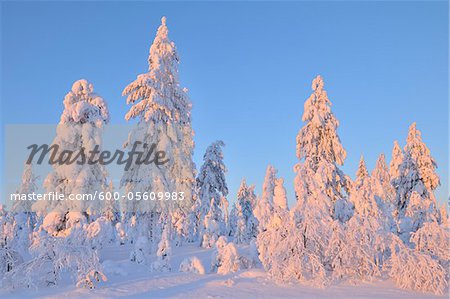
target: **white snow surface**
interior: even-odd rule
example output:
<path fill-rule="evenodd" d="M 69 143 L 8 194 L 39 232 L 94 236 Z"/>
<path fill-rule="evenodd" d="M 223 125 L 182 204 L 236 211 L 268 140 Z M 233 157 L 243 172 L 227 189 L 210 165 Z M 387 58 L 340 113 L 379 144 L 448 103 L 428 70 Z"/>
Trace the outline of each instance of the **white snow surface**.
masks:
<path fill-rule="evenodd" d="M 137 298 L 293 298 L 432 298 L 446 298 L 433 295 L 398 289 L 392 281 L 376 281 L 371 283 L 347 284 L 334 285 L 323 289 L 296 284 L 276 284 L 267 277 L 263 269 L 241 270 L 237 272 L 225 275 L 210 272 L 207 266 L 205 275 L 193 273 L 184 273 L 178 271 L 181 262 L 187 258 L 195 256 L 205 265 L 211 265 L 212 249 L 206 249 L 195 246 L 186 246 L 173 248 L 173 254 L 171 261 L 172 272 L 152 272 L 148 265 L 134 263 L 129 260 L 129 253 L 131 249 L 129 245 L 120 246 L 110 245 L 100 250 L 100 260 L 108 277 L 108 281 L 99 283 L 95 289 L 91 290 L 78 288 L 68 281 L 62 281 L 58 286 L 38 289 L 22 289 L 12 292 L 0 290 L 0 298 L 109 298 L 114 297 Z M 249 250 L 249 246 L 238 246 L 238 251 L 243 254 Z"/>

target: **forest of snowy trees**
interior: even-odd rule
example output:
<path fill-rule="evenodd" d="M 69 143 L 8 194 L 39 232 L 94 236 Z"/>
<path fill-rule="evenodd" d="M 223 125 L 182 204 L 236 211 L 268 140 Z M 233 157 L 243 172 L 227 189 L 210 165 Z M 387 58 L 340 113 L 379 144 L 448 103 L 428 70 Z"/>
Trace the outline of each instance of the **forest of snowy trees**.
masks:
<path fill-rule="evenodd" d="M 191 103 L 186 89 L 181 87 L 178 75 L 179 58 L 175 45 L 169 38 L 166 18 L 162 19 L 148 56 L 148 71 L 140 75 L 122 91 L 130 110 L 125 115 L 126 120 L 134 120 L 134 127 L 124 142 L 127 149 L 140 140 L 143 153 L 150 150 L 142 145 L 157 143 L 170 159 L 164 166 L 135 164 L 124 172 L 120 184 L 114 186 L 104 164 L 87 164 L 53 165 L 52 171 L 42 181 L 35 175 L 32 164 L 25 165 L 18 193 L 27 194 L 35 192 L 41 186 L 47 192 L 59 192 L 65 194 L 117 191 L 124 192 L 184 192 L 184 200 L 158 201 L 22 201 L 0 209 L 0 257 L 1 287 L 7 289 L 51 287 L 59 284 L 63 273 L 69 273 L 75 286 L 93 288 L 107 278 L 98 253 L 100 249 L 109 246 L 130 246 L 130 260 L 157 272 L 177 271 L 204 274 L 208 271 L 225 274 L 255 267 L 263 268 L 271 279 L 280 283 L 296 283 L 325 287 L 332 284 L 389 279 L 401 288 L 444 295 L 448 290 L 450 258 L 449 245 L 450 233 L 446 206 L 438 204 L 433 191 L 441 184 L 436 171 L 437 166 L 415 123 L 411 124 L 403 147 L 395 140 L 390 159 L 381 153 L 373 170 L 368 170 L 362 155 L 354 179 L 341 170 L 347 155 L 338 133 L 339 122 L 333 113 L 323 78 L 319 76 L 312 79 L 312 90 L 304 105 L 302 120 L 296 140 L 297 164 L 292 165 L 296 175 L 294 182 L 286 182 L 273 165 L 268 164 L 261 192 L 243 178 L 239 190 L 229 190 L 226 181 L 227 168 L 224 162 L 225 143 L 219 140 L 209 145 L 198 168 L 193 162 L 194 134 L 191 123 Z M 63 149 L 88 151 L 96 146 L 102 147 L 102 129 L 111 120 L 106 100 L 94 92 L 93 84 L 83 79 L 75 82 L 63 100 L 64 108 L 53 142 Z M 212 264 L 205 266 L 195 255 L 185 259 L 176 270 L 169 263 L 174 248 L 188 245 L 212 249 Z M 296 203 L 289 205 L 285 185 L 294 183 Z M 249 248 L 246 255 L 238 253 L 241 245 Z M 295 148 L 285 150 L 295 154 Z"/>

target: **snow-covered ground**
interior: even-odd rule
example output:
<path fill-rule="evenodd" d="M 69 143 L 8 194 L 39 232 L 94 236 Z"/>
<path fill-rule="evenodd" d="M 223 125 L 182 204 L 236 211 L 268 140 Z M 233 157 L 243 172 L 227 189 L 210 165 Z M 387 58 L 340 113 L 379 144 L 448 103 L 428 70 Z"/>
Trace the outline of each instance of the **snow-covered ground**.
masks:
<path fill-rule="evenodd" d="M 65 278 L 59 286 L 32 290 L 22 290 L 15 292 L 0 291 L 0 297 L 5 298 L 101 298 L 122 297 L 145 298 L 440 298 L 432 295 L 397 289 L 391 281 L 379 281 L 371 283 L 363 283 L 355 285 L 346 284 L 336 285 L 323 289 L 319 289 L 295 284 L 279 285 L 268 279 L 263 269 L 255 269 L 243 271 L 227 275 L 209 273 L 211 261 L 212 250 L 191 246 L 175 247 L 171 262 L 172 271 L 168 273 L 153 273 L 149 271 L 149 267 L 129 261 L 130 246 L 110 246 L 101 250 L 101 259 L 108 281 L 99 284 L 95 290 L 90 290 L 77 288 Z M 205 275 L 178 272 L 180 263 L 187 257 L 196 256 L 202 261 L 206 271 Z"/>

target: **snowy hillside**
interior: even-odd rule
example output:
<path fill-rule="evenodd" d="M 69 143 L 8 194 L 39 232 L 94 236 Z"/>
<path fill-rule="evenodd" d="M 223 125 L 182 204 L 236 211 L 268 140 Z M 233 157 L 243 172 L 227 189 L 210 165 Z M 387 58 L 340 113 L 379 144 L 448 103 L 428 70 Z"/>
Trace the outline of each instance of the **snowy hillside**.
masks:
<path fill-rule="evenodd" d="M 106 298 L 117 297 L 152 298 L 320 298 L 326 297 L 342 298 L 445 298 L 411 291 L 400 290 L 390 281 L 379 281 L 371 283 L 348 284 L 335 286 L 325 289 L 320 289 L 292 284 L 280 285 L 268 279 L 263 269 L 245 270 L 225 275 L 210 273 L 212 249 L 207 250 L 192 246 L 182 247 L 175 251 L 170 265 L 175 271 L 171 273 L 152 273 L 146 266 L 138 265 L 129 261 L 129 246 L 111 246 L 102 250 L 100 254 L 102 263 L 108 276 L 108 281 L 99 285 L 95 290 L 78 289 L 68 283 L 60 286 L 37 290 L 29 290 L 10 293 L 2 291 L 0 296 L 10 298 L 21 298 L 25 297 L 36 298 L 78 298 L 87 297 Z M 178 272 L 181 261 L 190 256 L 195 256 L 199 258 L 207 271 L 205 275 Z"/>

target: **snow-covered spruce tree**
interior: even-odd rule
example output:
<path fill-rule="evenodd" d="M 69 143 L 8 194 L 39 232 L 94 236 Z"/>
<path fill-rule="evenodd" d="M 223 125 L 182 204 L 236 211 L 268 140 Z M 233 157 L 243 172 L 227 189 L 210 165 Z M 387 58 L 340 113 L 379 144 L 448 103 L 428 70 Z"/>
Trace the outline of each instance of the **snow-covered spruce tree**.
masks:
<path fill-rule="evenodd" d="M 396 197 L 395 202 L 396 206 L 395 215 L 398 221 L 399 230 L 398 232 L 404 242 L 408 242 L 411 233 L 418 229 L 428 219 L 439 219 L 439 213 L 434 195 L 434 191 L 440 183 L 438 175 L 436 173 L 436 165 L 435 161 L 431 156 L 429 150 L 422 140 L 420 131 L 416 130 L 416 124 L 414 123 L 410 126 L 406 144 L 404 148 L 404 157 L 399 169 L 399 176 L 393 180 L 393 184 L 396 189 Z M 418 219 L 414 220 L 418 225 L 411 224 L 411 217 L 418 217 L 417 206 L 424 211 L 419 213 L 422 220 Z"/>
<path fill-rule="evenodd" d="M 128 201 L 124 211 L 132 214 L 136 213 L 145 219 L 152 218 L 159 219 L 159 214 L 163 211 L 173 211 L 178 210 L 180 216 L 186 217 L 193 203 L 193 193 L 195 181 L 195 166 L 192 159 L 194 146 L 193 137 L 194 133 L 191 125 L 191 103 L 188 97 L 186 89 L 180 86 L 178 72 L 179 57 L 174 43 L 169 39 L 166 20 L 164 16 L 151 46 L 148 61 L 148 72 L 141 74 L 123 90 L 123 95 L 127 97 L 127 104 L 132 105 L 125 117 L 126 120 L 137 119 L 137 124 L 131 132 L 125 145 L 129 149 L 134 148 L 143 152 L 142 157 L 154 158 L 155 150 L 165 152 L 165 156 L 158 160 L 164 165 L 154 165 L 157 163 L 132 163 L 129 169 L 125 171 L 121 181 L 121 186 L 125 188 L 125 192 L 171 192 L 183 193 L 184 200 L 152 201 Z M 155 222 L 151 219 L 140 224 L 148 226 L 148 222 Z"/>
<path fill-rule="evenodd" d="M 11 248 L 13 248 L 23 257 L 27 255 L 33 228 L 31 216 L 29 213 L 23 212 L 17 213 L 11 213 L 12 221 L 13 237 L 11 241 L 10 239 L 9 246 Z"/>
<path fill-rule="evenodd" d="M 358 168 L 356 174 L 356 178 L 353 184 L 349 199 L 353 204 L 355 208 L 355 213 L 364 216 L 379 217 L 379 211 L 373 190 L 371 177 L 370 177 L 365 164 L 364 158 L 361 156 Z"/>
<path fill-rule="evenodd" d="M 171 244 L 170 240 L 169 231 L 169 225 L 165 225 L 164 230 L 163 230 L 160 242 L 158 244 L 158 248 L 156 254 L 156 259 L 152 264 L 152 270 L 155 271 L 159 271 L 163 272 L 170 271 L 171 269 L 170 262 L 170 258 L 172 254 Z"/>
<path fill-rule="evenodd" d="M 275 183 L 277 171 L 272 165 L 268 165 L 263 185 L 262 195 L 257 202 L 254 211 L 255 216 L 258 220 L 259 224 L 259 230 L 264 231 L 271 219 L 273 211 L 274 201 L 274 195 Z"/>
<path fill-rule="evenodd" d="M 222 147 L 224 147 L 223 141 L 216 141 L 207 148 L 203 158 L 204 162 L 200 169 L 197 179 L 197 188 L 198 196 L 193 211 L 195 215 L 192 219 L 196 222 L 192 224 L 193 230 L 197 231 L 202 241 L 202 246 L 210 247 L 213 243 L 209 241 L 204 244 L 203 240 L 205 233 L 212 234 L 219 236 L 224 234 L 226 229 L 225 216 L 226 212 L 222 210 L 224 199 L 228 194 L 228 189 L 225 178 L 225 174 L 227 170 L 223 161 L 223 154 Z M 213 227 L 217 227 L 217 232 L 212 232 Z"/>
<path fill-rule="evenodd" d="M 435 202 L 433 191 L 440 185 L 440 181 L 436 171 L 437 165 L 435 161 L 431 156 L 428 148 L 422 140 L 421 133 L 416 127 L 416 123 L 414 123 L 410 126 L 407 141 L 407 142 L 404 148 L 404 157 L 402 162 L 399 167 L 399 177 L 395 180 L 394 185 L 396 188 L 396 197 L 397 213 L 401 218 L 405 213 L 409 203 L 409 199 L 413 191 L 416 191 L 422 198 L 429 197 Z"/>
<path fill-rule="evenodd" d="M 385 224 L 385 227 L 392 231 L 396 231 L 396 226 L 395 221 L 393 217 L 393 213 L 395 205 L 394 201 L 395 199 L 395 190 L 391 184 L 391 179 L 388 167 L 387 167 L 384 154 L 381 154 L 377 160 L 376 165 L 373 171 L 371 176 L 372 180 L 372 189 L 378 206 L 380 210 L 380 215 L 379 215 L 381 222 Z"/>
<path fill-rule="evenodd" d="M 400 166 L 403 160 L 403 152 L 397 141 L 394 141 L 394 145 L 392 151 L 392 155 L 389 167 L 389 174 L 391 179 L 391 183 L 392 185 L 394 179 L 398 178 L 400 174 Z"/>
<path fill-rule="evenodd" d="M 59 153 L 66 150 L 76 153 L 82 152 L 84 155 L 68 157 L 65 164 L 53 163 L 53 170 L 45 179 L 44 186 L 47 192 L 56 192 L 65 194 L 67 199 L 69 194 L 93 194 L 97 192 L 106 191 L 108 186 L 106 168 L 100 163 L 81 163 L 87 159 L 98 160 L 99 156 L 91 155 L 95 151 L 101 151 L 103 126 L 109 121 L 109 113 L 105 101 L 94 92 L 93 84 L 83 79 L 77 81 L 73 84 L 72 89 L 64 98 L 64 109 L 57 129 L 56 136 L 52 144 L 57 147 Z M 86 201 L 76 200 L 50 201 L 37 201 L 32 208 L 40 214 L 47 215 L 51 212 L 59 215 L 62 222 L 57 225 L 62 230 L 67 228 L 67 216 L 69 212 L 76 213 L 85 213 L 89 216 L 97 213 L 103 205 L 100 201 Z"/>
<path fill-rule="evenodd" d="M 434 190 L 440 185 L 440 181 L 439 177 L 436 173 L 437 165 L 435 161 L 431 156 L 430 151 L 422 140 L 421 133 L 416 127 L 416 123 L 413 123 L 410 127 L 405 147 L 404 152 L 411 156 L 411 157 L 416 163 L 420 173 L 421 179 L 428 190 Z"/>
<path fill-rule="evenodd" d="M 134 243 L 133 249 L 130 254 L 130 260 L 139 264 L 143 264 L 147 263 L 148 264 L 150 262 L 152 253 L 153 253 L 153 245 L 150 241 L 148 237 L 148 236 L 143 235 L 139 235 L 137 236 L 136 236 L 133 243 Z"/>
<path fill-rule="evenodd" d="M 248 186 L 245 179 L 243 179 L 237 194 L 237 200 L 232 210 L 233 220 L 231 226 L 235 243 L 239 244 L 243 243 L 245 244 L 249 244 L 251 240 L 256 239 L 258 232 L 258 221 L 253 213 L 253 209 L 252 205 L 255 201 L 256 196 L 254 192 L 254 185 Z"/>
<path fill-rule="evenodd" d="M 322 286 L 329 281 L 327 274 L 328 261 L 325 254 L 329 240 L 332 234 L 332 224 L 334 219 L 344 222 L 351 216 L 351 206 L 343 195 L 348 186 L 347 178 L 337 166 L 343 164 L 346 154 L 341 144 L 336 131 L 339 123 L 331 112 L 331 104 L 323 87 L 323 79 L 318 75 L 313 81 L 312 85 L 313 93 L 307 100 L 304 107 L 303 119 L 306 123 L 297 136 L 297 156 L 300 161 L 294 168 L 297 174 L 295 180 L 295 187 L 297 202 L 290 213 L 291 217 L 282 221 L 277 217 L 272 218 L 274 228 L 260 234 L 258 238 L 258 246 L 264 267 L 274 279 L 284 281 L 297 281 Z M 266 249 L 261 245 L 264 241 L 268 242 Z"/>
<path fill-rule="evenodd" d="M 375 168 L 373 170 L 371 175 L 372 179 L 373 189 L 375 195 L 378 199 L 378 201 L 383 201 L 389 206 L 393 205 L 394 200 L 395 196 L 395 191 L 391 184 L 391 179 L 388 167 L 386 163 L 385 155 L 381 153 L 376 162 Z"/>
<path fill-rule="evenodd" d="M 238 254 L 237 250 L 233 242 L 228 242 L 226 236 L 221 236 L 217 241 L 215 245 L 215 249 L 213 252 L 211 262 L 211 272 L 216 272 L 219 274 L 225 275 L 234 272 L 238 271 L 241 267 L 240 258 Z"/>
<path fill-rule="evenodd" d="M 28 195 L 33 193 L 37 191 L 38 187 L 37 186 L 38 177 L 34 175 L 33 167 L 33 163 L 25 163 L 20 187 L 17 189 L 16 193 L 23 195 Z M 13 204 L 12 211 L 16 213 L 23 212 L 31 212 L 32 201 L 26 200 L 19 200 Z"/>
<path fill-rule="evenodd" d="M 219 207 L 215 202 L 214 197 L 211 201 L 210 210 L 206 215 L 203 220 L 202 226 L 201 243 L 200 245 L 205 248 L 209 248 L 213 247 L 216 242 L 221 235 L 223 235 L 226 229 L 225 223 L 222 221 L 220 216 L 222 212 Z"/>
<path fill-rule="evenodd" d="M 280 177 L 275 180 L 274 197 L 273 202 L 274 200 L 274 213 L 279 215 L 283 213 L 288 211 L 288 205 L 287 201 L 286 190 L 284 187 L 284 179 Z"/>
<path fill-rule="evenodd" d="M 287 200 L 282 178 L 278 178 L 273 181 L 273 212 L 267 216 L 265 226 L 258 234 L 256 242 L 257 250 L 259 253 L 259 257 L 265 269 L 275 278 L 282 280 L 280 276 L 275 272 L 283 266 L 278 263 L 281 261 L 288 261 L 289 252 L 281 252 L 284 250 L 278 242 L 285 242 L 290 232 L 291 233 L 295 233 L 287 207 Z M 288 229 L 292 229 L 289 232 Z"/>
<path fill-rule="evenodd" d="M 28 200 L 19 200 L 14 203 L 9 216 L 13 222 L 13 239 L 9 247 L 16 249 L 21 256 L 26 255 L 30 242 L 30 238 L 33 228 L 35 220 L 33 213 L 31 213 L 32 202 Z M 39 178 L 34 175 L 32 162 L 29 164 L 25 163 L 21 184 L 15 193 L 23 195 L 28 195 L 37 191 L 37 179 Z"/>
<path fill-rule="evenodd" d="M 270 165 L 267 167 L 265 179 L 263 185 L 263 190 L 261 198 L 258 199 L 254 210 L 254 214 L 257 219 L 259 223 L 259 231 L 264 233 L 275 214 L 278 215 L 283 214 L 283 218 L 288 210 L 287 202 L 286 191 L 284 187 L 284 182 L 283 178 L 276 178 L 277 170 L 272 166 Z"/>
<path fill-rule="evenodd" d="M 331 111 L 331 103 L 324 88 L 324 83 L 321 76 L 317 76 L 312 83 L 313 94 L 306 100 L 302 120 L 307 123 L 299 132 L 297 136 L 297 158 L 301 161 L 293 168 L 297 174 L 295 180 L 295 189 L 297 200 L 301 202 L 312 199 L 313 194 L 311 190 L 317 188 L 312 185 L 317 185 L 323 195 L 319 200 L 324 200 L 334 218 L 346 218 L 346 215 L 336 215 L 342 211 L 334 211 L 335 203 L 344 199 L 343 191 L 347 191 L 347 182 L 346 177 L 337 165 L 342 165 L 346 157 L 346 153 L 341 143 L 336 131 L 339 123 Z"/>
<path fill-rule="evenodd" d="M 389 214 L 384 213 L 384 210 L 379 208 L 385 203 L 382 201 L 377 201 L 373 186 L 373 181 L 368 172 L 363 157 L 361 157 L 354 184 L 350 196 L 350 200 L 355 204 L 355 212 L 353 217 L 347 222 L 346 231 L 347 246 L 349 250 L 350 256 L 348 256 L 349 263 L 347 271 L 348 275 L 354 279 L 366 280 L 370 280 L 375 276 L 381 275 L 381 270 L 385 261 L 389 257 L 387 249 L 388 245 L 386 240 L 392 227 L 391 219 Z"/>

